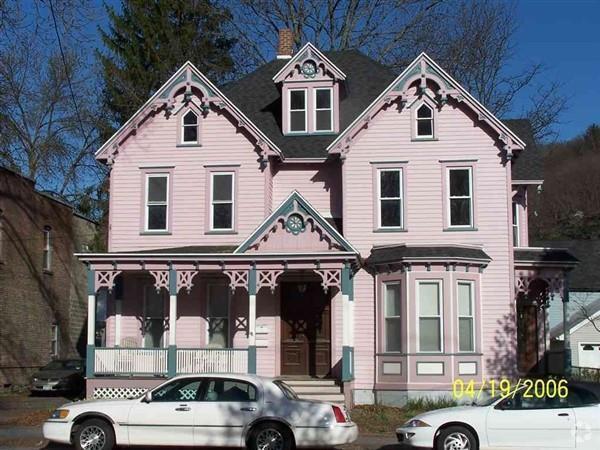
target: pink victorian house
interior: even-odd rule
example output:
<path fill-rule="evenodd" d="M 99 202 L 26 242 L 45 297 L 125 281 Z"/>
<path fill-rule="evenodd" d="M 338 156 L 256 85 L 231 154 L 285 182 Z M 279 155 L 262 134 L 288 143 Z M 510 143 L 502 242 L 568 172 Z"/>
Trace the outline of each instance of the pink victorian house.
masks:
<path fill-rule="evenodd" d="M 89 320 L 87 360 L 87 393 L 90 398 L 134 395 L 179 373 L 247 372 L 290 379 L 310 397 L 312 380 L 335 389 L 318 397 L 350 403 L 401 402 L 412 396 L 449 391 L 455 378 L 478 381 L 539 369 L 544 361 L 546 316 L 537 297 L 567 299 L 564 276 L 576 261 L 566 250 L 528 248 L 527 195 L 541 180 L 519 165 L 530 149 L 515 129 L 529 130 L 519 121 L 512 128 L 495 117 L 424 53 L 398 74 L 356 51 L 322 52 L 309 43 L 294 55 L 281 46 L 278 58 L 235 82 L 218 87 L 188 62 L 182 66 L 97 153 L 97 159 L 110 167 L 109 252 L 78 254 L 89 269 Z M 95 344 L 96 301 L 106 305 L 105 339 L 101 346 Z"/>

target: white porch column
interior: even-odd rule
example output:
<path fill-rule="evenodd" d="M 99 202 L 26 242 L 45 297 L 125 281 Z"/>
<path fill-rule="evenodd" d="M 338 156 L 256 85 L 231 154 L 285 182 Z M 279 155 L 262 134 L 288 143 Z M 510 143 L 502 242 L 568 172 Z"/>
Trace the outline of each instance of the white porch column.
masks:
<path fill-rule="evenodd" d="M 249 296 L 248 329 L 248 372 L 252 374 L 257 374 L 256 335 L 256 305 L 257 283 L 256 267 L 252 267 L 248 273 L 248 292 Z"/>
<path fill-rule="evenodd" d="M 354 379 L 354 307 L 353 280 L 350 266 L 346 263 L 341 270 L 341 286 L 343 311 L 342 318 L 343 322 L 342 335 L 342 381 L 350 381 Z"/>
<path fill-rule="evenodd" d="M 169 377 L 174 377 L 177 372 L 177 354 L 176 339 L 177 317 L 177 271 L 171 268 L 169 271 L 169 335 L 168 358 L 168 373 Z"/>
<path fill-rule="evenodd" d="M 95 271 L 88 268 L 88 273 L 87 277 L 88 285 L 88 305 L 87 328 L 86 364 L 86 378 L 93 378 L 94 372 L 95 337 L 96 311 L 96 299 L 95 276 Z"/>
<path fill-rule="evenodd" d="M 120 299 L 115 299 L 115 346 L 118 347 L 121 345 L 121 333 L 122 311 L 122 299 L 118 298 Z"/>

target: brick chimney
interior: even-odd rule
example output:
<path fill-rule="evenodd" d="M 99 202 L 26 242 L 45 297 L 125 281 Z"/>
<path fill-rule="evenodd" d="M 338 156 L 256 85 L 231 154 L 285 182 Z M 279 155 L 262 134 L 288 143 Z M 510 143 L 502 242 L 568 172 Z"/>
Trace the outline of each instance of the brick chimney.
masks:
<path fill-rule="evenodd" d="M 289 59 L 292 57 L 293 49 L 293 35 L 291 29 L 287 28 L 279 29 L 279 39 L 277 53 L 277 59 Z"/>

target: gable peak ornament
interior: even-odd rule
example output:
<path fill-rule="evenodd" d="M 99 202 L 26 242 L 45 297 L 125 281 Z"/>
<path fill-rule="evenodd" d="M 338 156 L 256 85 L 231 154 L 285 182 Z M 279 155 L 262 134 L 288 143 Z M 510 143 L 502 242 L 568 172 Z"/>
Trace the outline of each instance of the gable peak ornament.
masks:
<path fill-rule="evenodd" d="M 316 75 L 317 71 L 316 64 L 311 60 L 307 60 L 302 64 L 301 68 L 301 72 L 304 76 L 306 78 L 314 78 Z"/>

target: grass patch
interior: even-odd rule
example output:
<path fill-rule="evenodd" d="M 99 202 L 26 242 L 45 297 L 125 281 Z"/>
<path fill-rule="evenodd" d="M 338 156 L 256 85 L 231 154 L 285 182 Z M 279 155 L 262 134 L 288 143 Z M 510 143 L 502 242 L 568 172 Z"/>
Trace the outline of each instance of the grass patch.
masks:
<path fill-rule="evenodd" d="M 415 400 L 410 400 L 404 408 L 380 405 L 360 405 L 352 409 L 351 414 L 352 419 L 358 426 L 362 433 L 371 433 L 375 434 L 388 433 L 393 433 L 395 429 L 416 415 L 431 410 L 449 407 L 456 406 L 456 403 L 450 399 L 436 399 L 423 398 Z"/>

